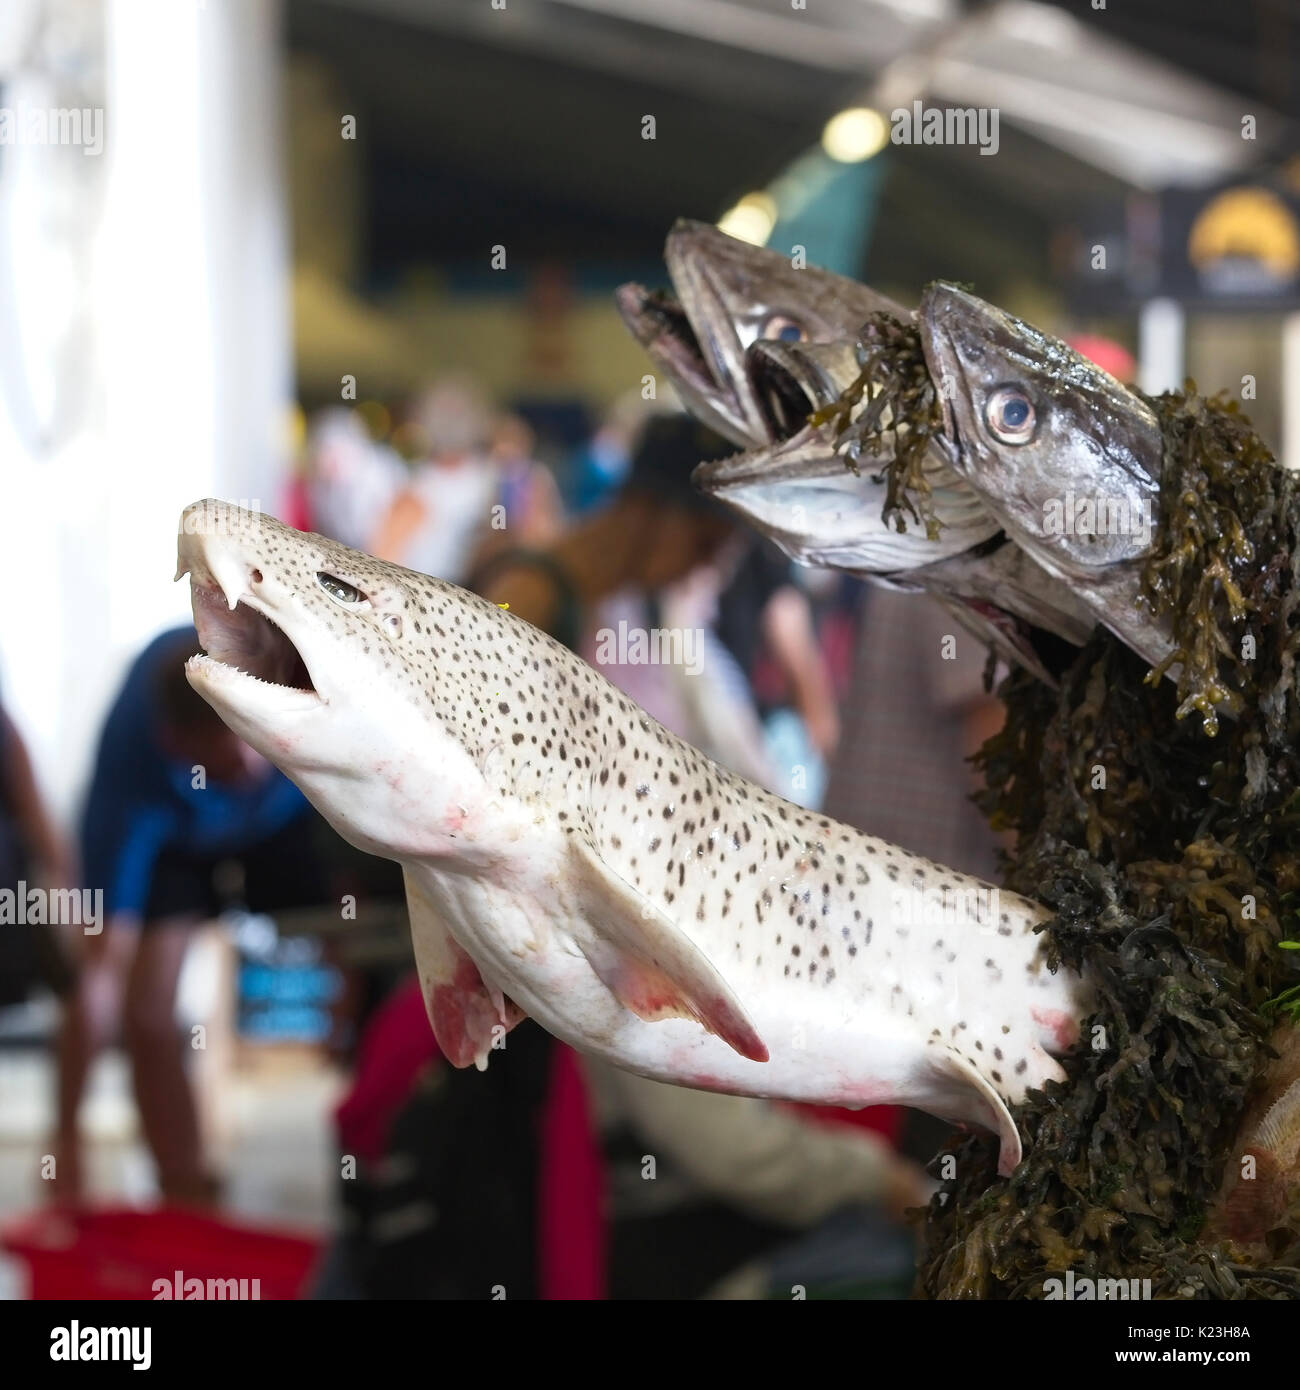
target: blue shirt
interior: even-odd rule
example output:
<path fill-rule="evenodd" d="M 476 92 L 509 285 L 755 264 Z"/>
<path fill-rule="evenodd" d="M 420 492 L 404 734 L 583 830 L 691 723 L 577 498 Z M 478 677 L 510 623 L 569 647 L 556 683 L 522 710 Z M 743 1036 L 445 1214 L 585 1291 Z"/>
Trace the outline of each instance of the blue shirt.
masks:
<path fill-rule="evenodd" d="M 273 767 L 264 778 L 235 785 L 210 780 L 196 789 L 192 766 L 167 754 L 159 738 L 163 722 L 156 692 L 162 664 L 185 638 L 197 640 L 193 627 L 173 629 L 156 638 L 134 662 L 104 724 L 82 823 L 82 864 L 86 886 L 103 889 L 105 912 L 143 913 L 148 900 L 155 862 L 167 850 L 197 855 L 236 855 L 264 841 L 307 812 L 308 804 L 296 787 Z"/>

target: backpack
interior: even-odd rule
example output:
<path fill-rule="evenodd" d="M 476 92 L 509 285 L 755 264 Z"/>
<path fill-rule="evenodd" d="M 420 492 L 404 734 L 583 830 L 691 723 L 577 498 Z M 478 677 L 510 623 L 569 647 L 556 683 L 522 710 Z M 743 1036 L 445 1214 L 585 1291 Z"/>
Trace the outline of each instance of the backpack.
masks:
<path fill-rule="evenodd" d="M 538 1176 L 542 1109 L 546 1098 L 552 1040 L 537 1024 L 527 1020 L 511 1032 L 508 1045 L 493 1056 L 487 1071 L 453 1069 L 440 1060 L 426 1067 L 392 1124 L 384 1157 L 376 1163 L 359 1163 L 357 1177 L 341 1184 L 351 1274 L 364 1298 L 526 1299 L 538 1296 Z"/>

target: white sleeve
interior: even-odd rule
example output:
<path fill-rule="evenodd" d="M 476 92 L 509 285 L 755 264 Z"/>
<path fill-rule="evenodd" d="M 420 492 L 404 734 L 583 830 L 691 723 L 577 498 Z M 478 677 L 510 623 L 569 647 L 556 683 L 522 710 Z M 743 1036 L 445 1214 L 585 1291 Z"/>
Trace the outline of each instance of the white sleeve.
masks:
<path fill-rule="evenodd" d="M 882 1194 L 892 1154 L 885 1141 L 867 1130 L 816 1124 L 775 1103 L 752 1098 L 709 1093 L 647 1080 L 585 1057 L 581 1060 L 605 1113 L 616 1112 L 646 1142 L 646 1155 L 660 1155 L 707 1193 L 755 1216 L 795 1228 L 811 1227 L 842 1204 L 869 1202 Z"/>

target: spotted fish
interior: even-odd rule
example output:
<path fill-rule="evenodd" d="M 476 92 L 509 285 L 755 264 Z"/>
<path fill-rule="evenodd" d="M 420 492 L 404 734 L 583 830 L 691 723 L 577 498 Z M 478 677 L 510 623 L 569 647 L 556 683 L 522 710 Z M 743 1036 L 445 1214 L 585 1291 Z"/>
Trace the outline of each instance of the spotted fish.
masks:
<path fill-rule="evenodd" d="M 1089 997 L 1087 981 L 1046 964 L 1038 906 L 793 805 L 732 775 L 660 726 L 592 668 L 533 626 L 465 591 L 219 501 L 192 505 L 181 518 L 178 577 L 189 574 L 195 620 L 204 652 L 188 663 L 188 679 L 232 729 L 286 773 L 348 841 L 403 865 L 418 973 L 437 1042 L 455 1065 L 480 1065 L 525 1015 L 577 1048 L 641 1075 L 704 1089 L 850 1106 L 900 1102 L 997 1132 L 1004 1173 L 1018 1162 L 1022 1146 L 1007 1106 L 1063 1072 L 1055 1057 L 1075 1043 Z"/>

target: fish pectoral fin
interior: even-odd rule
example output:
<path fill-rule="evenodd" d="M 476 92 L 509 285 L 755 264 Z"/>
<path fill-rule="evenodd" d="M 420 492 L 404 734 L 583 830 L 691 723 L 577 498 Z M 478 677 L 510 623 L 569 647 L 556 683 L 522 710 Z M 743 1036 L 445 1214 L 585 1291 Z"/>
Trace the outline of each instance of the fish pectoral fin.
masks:
<path fill-rule="evenodd" d="M 978 1069 L 970 1061 L 954 1053 L 946 1053 L 932 1060 L 932 1081 L 934 1088 L 922 1108 L 934 1107 L 931 1112 L 943 1118 L 976 1123 L 998 1135 L 1000 1142 L 998 1172 L 1001 1177 L 1009 1176 L 1021 1161 L 1023 1150 L 1020 1136 L 1005 1101 Z"/>
<path fill-rule="evenodd" d="M 472 1064 L 485 1071 L 493 1045 L 526 1016 L 498 990 L 487 987 L 474 961 L 451 936 L 430 900 L 410 874 L 404 871 L 408 908 L 416 965 L 427 1014 L 440 1050 L 451 1064 L 461 1069 Z"/>
<path fill-rule="evenodd" d="M 595 936 L 579 945 L 597 975 L 623 1006 L 647 1022 L 672 1017 L 690 1017 L 748 1059 L 766 1063 L 770 1054 L 736 995 L 710 960 L 677 926 L 669 916 L 607 866 L 593 848 L 570 838 L 573 856 L 580 861 L 575 874 Z"/>

